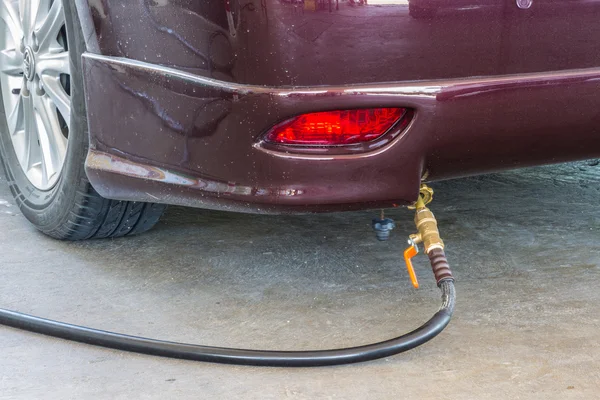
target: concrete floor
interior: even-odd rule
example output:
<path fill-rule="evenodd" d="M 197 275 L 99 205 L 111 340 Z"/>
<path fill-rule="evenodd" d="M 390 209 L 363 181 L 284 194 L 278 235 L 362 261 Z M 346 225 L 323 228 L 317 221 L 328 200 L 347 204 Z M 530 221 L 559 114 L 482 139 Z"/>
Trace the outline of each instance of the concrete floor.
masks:
<path fill-rule="evenodd" d="M 440 336 L 416 350 L 384 360 L 358 365 L 312 369 L 288 369 L 223 366 L 145 356 L 88 346 L 0 327 L 0 399 L 164 399 L 168 398 L 331 399 L 597 399 L 600 395 L 600 287 L 600 167 L 597 162 L 586 162 L 531 169 L 434 184 L 438 194 L 432 208 L 437 215 L 457 282 L 458 302 L 454 320 Z M 215 345 L 289 349 L 323 348 L 353 345 L 387 338 L 418 326 L 438 308 L 439 294 L 424 258 L 416 259 L 422 289 L 412 290 L 400 258 L 406 235 L 412 231 L 411 214 L 402 208 L 389 213 L 399 224 L 390 243 L 376 242 L 369 228 L 372 212 L 290 217 L 258 216 L 170 208 L 162 222 L 150 234 L 128 239 L 65 243 L 46 238 L 31 227 L 14 206 L 3 177 L 0 182 L 0 306 L 38 315 L 110 330 L 153 337 Z"/>

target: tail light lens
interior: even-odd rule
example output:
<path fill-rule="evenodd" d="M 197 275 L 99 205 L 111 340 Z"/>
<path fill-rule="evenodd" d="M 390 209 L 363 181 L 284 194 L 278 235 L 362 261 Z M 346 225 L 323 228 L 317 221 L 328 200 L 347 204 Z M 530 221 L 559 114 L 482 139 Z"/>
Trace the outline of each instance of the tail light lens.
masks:
<path fill-rule="evenodd" d="M 266 140 L 273 143 L 289 145 L 311 145 L 324 146 L 347 145 L 371 141 L 380 137 L 390 130 L 406 113 L 406 108 L 374 108 L 371 109 L 342 110 L 302 114 L 281 123 L 272 128 L 266 135 Z"/>

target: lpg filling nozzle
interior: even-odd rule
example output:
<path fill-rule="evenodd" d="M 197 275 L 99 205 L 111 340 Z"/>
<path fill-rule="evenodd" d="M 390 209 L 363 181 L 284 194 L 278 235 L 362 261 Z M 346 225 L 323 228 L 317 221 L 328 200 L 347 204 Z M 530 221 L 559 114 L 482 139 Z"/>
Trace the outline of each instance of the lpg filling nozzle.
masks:
<path fill-rule="evenodd" d="M 355 347 L 324 350 L 286 351 L 262 350 L 218 347 L 174 342 L 129 335 L 80 326 L 38 317 L 0 308 L 0 324 L 64 339 L 110 348 L 159 356 L 199 361 L 234 364 L 263 366 L 302 367 L 347 364 L 388 357 L 422 345 L 439 334 L 449 323 L 454 309 L 455 299 L 454 280 L 447 263 L 435 218 L 426 205 L 427 201 L 423 193 L 430 189 L 423 187 L 415 206 L 415 222 L 418 233 L 410 236 L 410 247 L 403 253 L 414 285 L 418 287 L 411 260 L 418 252 L 417 244 L 423 243 L 430 260 L 437 283 L 442 295 L 442 303 L 435 315 L 418 328 L 401 336 L 380 342 Z"/>

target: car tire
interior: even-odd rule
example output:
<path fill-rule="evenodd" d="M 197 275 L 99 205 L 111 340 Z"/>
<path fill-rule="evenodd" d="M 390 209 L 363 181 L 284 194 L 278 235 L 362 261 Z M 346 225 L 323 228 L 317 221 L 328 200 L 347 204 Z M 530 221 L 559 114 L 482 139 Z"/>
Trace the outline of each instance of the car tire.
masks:
<path fill-rule="evenodd" d="M 158 221 L 167 206 L 160 204 L 112 200 L 101 197 L 94 189 L 87 178 L 84 166 L 89 144 L 86 109 L 83 87 L 81 56 L 85 49 L 85 43 L 75 7 L 71 1 L 64 0 L 62 5 L 65 19 L 60 34 L 64 35 L 64 50 L 70 66 L 68 83 L 60 83 L 70 97 L 70 126 L 60 129 L 69 130 L 64 134 L 67 145 L 62 147 L 64 160 L 61 169 L 52 169 L 54 183 L 48 187 L 36 186 L 29 175 L 33 169 L 22 168 L 8 125 L 4 91 L 0 93 L 0 154 L 10 189 L 22 213 L 34 226 L 44 233 L 57 239 L 76 240 L 99 238 L 111 238 L 142 233 L 152 228 Z M 51 97 L 48 90 L 44 90 L 41 72 L 39 76 L 23 63 L 23 86 L 36 82 L 40 88 L 36 95 Z M 19 56 L 14 35 L 11 30 L 1 44 L 9 42 L 15 46 L 13 53 Z M 30 90 L 21 89 L 17 103 L 24 97 L 32 96 L 29 104 L 36 104 Z M 57 105 L 55 117 L 66 125 Z M 39 148 L 42 127 L 35 130 Z M 35 137 L 24 128 L 18 131 L 30 138 Z M 23 148 L 32 149 L 33 139 L 28 139 L 22 143 L 30 143 Z M 29 122 L 18 126 L 30 127 L 41 122 Z M 31 106 L 32 116 L 40 110 Z M 26 159 L 29 166 L 31 155 L 30 149 Z M 6 29 L 4 22 L 0 20 L 1 29 Z M 24 48 L 24 41 L 19 43 L 20 49 Z M 27 83 L 31 74 L 36 76 Z M 42 148 L 35 153 L 44 154 Z M 21 50 L 23 59 L 28 56 Z M 42 155 L 42 162 L 33 165 L 41 164 L 45 162 Z M 48 130 L 42 129 L 49 137 Z M 45 167 L 46 175 L 50 169 Z"/>

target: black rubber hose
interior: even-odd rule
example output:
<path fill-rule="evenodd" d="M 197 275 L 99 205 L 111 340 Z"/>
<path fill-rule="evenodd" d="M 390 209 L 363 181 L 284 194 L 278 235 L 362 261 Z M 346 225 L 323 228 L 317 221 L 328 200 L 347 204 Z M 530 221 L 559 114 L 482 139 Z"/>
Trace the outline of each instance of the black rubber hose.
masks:
<path fill-rule="evenodd" d="M 199 361 L 245 365 L 292 367 L 303 367 L 348 364 L 388 357 L 414 348 L 430 340 L 437 335 L 448 325 L 454 309 L 455 301 L 455 292 L 453 279 L 439 281 L 438 285 L 442 293 L 442 305 L 433 317 L 420 327 L 402 336 L 381 342 L 352 348 L 310 351 L 276 351 L 250 350 L 207 346 L 164 341 L 127 335 L 59 322 L 4 309 L 0 309 L 0 324 L 64 339 L 110 348 L 158 356 Z"/>

